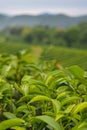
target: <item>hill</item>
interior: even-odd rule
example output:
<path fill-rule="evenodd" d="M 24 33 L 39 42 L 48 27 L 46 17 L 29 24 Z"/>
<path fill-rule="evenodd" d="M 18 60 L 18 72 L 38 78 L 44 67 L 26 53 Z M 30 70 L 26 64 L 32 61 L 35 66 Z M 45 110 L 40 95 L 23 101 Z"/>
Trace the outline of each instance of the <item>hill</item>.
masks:
<path fill-rule="evenodd" d="M 0 14 L 0 29 L 3 29 L 10 26 L 29 26 L 31 27 L 38 26 L 42 25 L 41 26 L 58 27 L 58 26 L 64 28 L 79 24 L 79 23 L 83 22 L 87 22 L 87 15 L 75 17 L 71 17 L 63 14 L 54 14 L 44 13 L 36 16 L 30 15 L 22 15 L 10 16 L 2 14 Z"/>

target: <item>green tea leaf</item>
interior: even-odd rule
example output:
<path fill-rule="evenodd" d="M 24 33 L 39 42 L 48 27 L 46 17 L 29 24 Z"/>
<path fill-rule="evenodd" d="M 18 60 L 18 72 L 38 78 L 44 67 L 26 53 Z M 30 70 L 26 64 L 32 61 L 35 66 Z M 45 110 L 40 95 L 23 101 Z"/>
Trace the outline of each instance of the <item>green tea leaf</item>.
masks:
<path fill-rule="evenodd" d="M 53 107 L 56 114 L 60 111 L 61 107 L 61 103 L 57 100 L 56 99 L 52 99 Z"/>
<path fill-rule="evenodd" d="M 87 122 L 85 121 L 83 122 L 81 122 L 75 126 L 72 130 L 87 130 Z"/>
<path fill-rule="evenodd" d="M 14 126 L 22 126 L 25 122 L 25 121 L 19 118 L 14 118 L 16 119 L 11 119 L 3 121 L 0 123 L 0 130 L 5 130 Z"/>
<path fill-rule="evenodd" d="M 22 102 L 26 102 L 30 100 L 33 96 L 34 95 L 28 95 L 21 97 L 17 102 L 17 104 Z"/>
<path fill-rule="evenodd" d="M 17 83 L 14 83 L 14 88 L 18 91 L 23 95 L 24 95 L 24 91 L 21 89 L 22 88 L 18 86 Z"/>
<path fill-rule="evenodd" d="M 17 118 L 13 113 L 7 112 L 3 112 L 3 115 L 9 119 Z"/>
<path fill-rule="evenodd" d="M 87 102 L 82 102 L 84 103 L 79 103 L 74 109 L 72 112 L 72 114 L 75 114 L 81 111 L 86 108 L 87 108 Z"/>
<path fill-rule="evenodd" d="M 63 117 L 64 117 L 64 114 L 57 114 L 56 117 L 55 121 L 56 120 L 57 121 Z"/>
<path fill-rule="evenodd" d="M 80 99 L 80 97 L 74 96 L 70 97 L 69 97 L 63 100 L 62 101 L 62 105 L 68 104 L 69 103 L 73 101 L 73 102 Z"/>
<path fill-rule="evenodd" d="M 61 93 L 57 96 L 57 99 L 61 98 L 69 94 L 71 92 L 67 91 L 65 91 Z"/>
<path fill-rule="evenodd" d="M 39 95 L 30 100 L 29 104 L 37 101 L 42 101 L 46 100 L 47 101 L 51 101 L 51 99 L 50 98 L 46 96 Z"/>
<path fill-rule="evenodd" d="M 76 65 L 72 66 L 67 69 L 77 78 L 82 78 L 84 75 L 84 70 L 78 66 Z"/>
<path fill-rule="evenodd" d="M 13 130 L 27 130 L 25 128 L 16 126 L 11 128 Z"/>
<path fill-rule="evenodd" d="M 61 130 L 61 128 L 59 124 L 54 120 L 55 119 L 49 116 L 43 115 L 41 116 L 39 116 L 35 117 L 35 118 L 40 120 L 46 123 L 56 130 Z"/>
<path fill-rule="evenodd" d="M 85 85 L 87 85 L 87 80 L 85 78 L 85 71 L 81 68 L 79 66 L 75 65 L 76 66 L 72 66 L 67 69 L 72 73 L 70 74 L 74 74 L 72 75 L 76 77 L 74 78 L 76 78 L 82 83 Z"/>
<path fill-rule="evenodd" d="M 19 112 L 23 112 L 23 111 L 28 109 L 27 106 L 28 105 L 21 105 L 23 106 L 19 106 L 16 111 Z"/>

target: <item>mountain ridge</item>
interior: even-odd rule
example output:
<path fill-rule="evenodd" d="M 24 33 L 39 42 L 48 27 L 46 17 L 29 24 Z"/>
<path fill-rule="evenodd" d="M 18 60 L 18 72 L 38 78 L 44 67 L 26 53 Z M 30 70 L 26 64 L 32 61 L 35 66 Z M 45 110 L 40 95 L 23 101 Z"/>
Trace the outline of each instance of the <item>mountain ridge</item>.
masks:
<path fill-rule="evenodd" d="M 82 22 L 87 22 L 87 15 L 75 16 L 71 16 L 64 14 L 57 14 L 45 13 L 41 13 L 43 14 L 34 15 L 28 14 L 12 15 L 0 14 L 0 30 L 7 28 L 5 27 L 16 26 L 28 26 L 32 27 L 37 26 L 44 26 L 55 27 L 59 27 L 66 28 L 72 26 L 74 26 Z"/>

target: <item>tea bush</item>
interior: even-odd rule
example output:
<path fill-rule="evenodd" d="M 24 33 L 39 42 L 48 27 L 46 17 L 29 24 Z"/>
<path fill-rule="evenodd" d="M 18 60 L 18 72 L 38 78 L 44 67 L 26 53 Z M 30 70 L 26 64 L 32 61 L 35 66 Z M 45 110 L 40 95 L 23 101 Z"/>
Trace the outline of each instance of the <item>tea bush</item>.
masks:
<path fill-rule="evenodd" d="M 54 130 L 86 130 L 87 128 L 87 72 L 83 70 L 83 69 L 76 65 L 65 68 L 64 68 L 60 65 L 58 63 L 50 62 L 46 64 L 40 63 L 34 64 L 31 59 L 30 56 L 26 61 L 26 53 L 22 52 L 21 52 L 14 55 L 0 55 L 0 130 Z"/>

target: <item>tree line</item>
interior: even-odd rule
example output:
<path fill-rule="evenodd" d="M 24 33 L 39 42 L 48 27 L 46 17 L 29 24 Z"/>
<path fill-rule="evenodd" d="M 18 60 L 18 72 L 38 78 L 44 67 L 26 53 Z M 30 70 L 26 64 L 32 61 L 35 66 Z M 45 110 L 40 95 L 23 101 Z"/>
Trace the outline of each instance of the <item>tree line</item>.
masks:
<path fill-rule="evenodd" d="M 44 26 L 39 26 L 31 28 L 29 27 L 23 27 L 17 26 L 19 27 L 14 26 L 16 27 L 11 27 L 4 30 L 3 32 L 5 35 L 6 42 L 7 41 L 11 41 L 16 42 L 20 41 L 24 42 L 28 44 L 35 45 L 53 45 L 66 47 L 83 48 L 87 48 L 87 23 L 80 23 L 79 25 L 70 27 L 66 29 L 58 27 L 54 28 L 49 28 L 48 26 L 42 27 Z"/>

